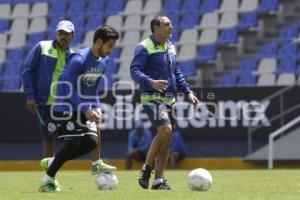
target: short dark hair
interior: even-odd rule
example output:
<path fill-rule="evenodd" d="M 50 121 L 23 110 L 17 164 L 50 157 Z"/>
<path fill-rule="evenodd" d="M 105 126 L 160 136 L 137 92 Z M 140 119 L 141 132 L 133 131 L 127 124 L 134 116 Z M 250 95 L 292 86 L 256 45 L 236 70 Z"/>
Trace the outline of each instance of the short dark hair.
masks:
<path fill-rule="evenodd" d="M 97 28 L 96 32 L 95 33 L 94 32 L 93 43 L 96 43 L 97 39 L 101 39 L 103 42 L 104 43 L 111 39 L 117 40 L 118 38 L 119 40 L 119 34 L 116 30 L 116 29 L 111 26 L 107 25 L 103 25 L 103 26 Z"/>
<path fill-rule="evenodd" d="M 166 15 L 162 13 L 157 15 L 151 20 L 150 25 L 151 31 L 153 34 L 154 30 L 154 26 L 160 26 L 160 20 L 162 17 L 166 17 Z"/>

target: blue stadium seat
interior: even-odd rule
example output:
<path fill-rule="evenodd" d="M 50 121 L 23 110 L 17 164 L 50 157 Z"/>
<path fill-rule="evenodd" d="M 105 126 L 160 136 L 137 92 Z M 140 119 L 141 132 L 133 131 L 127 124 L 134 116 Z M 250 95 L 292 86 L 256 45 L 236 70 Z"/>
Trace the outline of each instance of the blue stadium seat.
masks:
<path fill-rule="evenodd" d="M 109 16 L 110 15 L 114 15 L 123 10 L 124 6 L 123 1 L 121 0 L 115 0 L 113 1 L 108 1 L 105 11 L 105 15 Z"/>
<path fill-rule="evenodd" d="M 115 59 L 120 57 L 121 49 L 122 48 L 116 48 L 118 47 L 114 48 L 112 52 L 109 56 L 110 59 Z"/>
<path fill-rule="evenodd" d="M 195 59 L 191 60 L 185 61 L 178 63 L 179 68 L 185 77 L 191 77 L 196 76 L 196 63 Z"/>
<path fill-rule="evenodd" d="M 17 48 L 19 49 L 12 49 L 8 50 L 6 61 L 8 63 L 9 63 L 13 66 L 16 64 L 14 63 L 18 63 L 23 60 L 24 56 L 24 52 L 22 48 Z M 11 64 L 12 62 L 14 64 Z"/>
<path fill-rule="evenodd" d="M 85 24 L 84 17 L 80 15 L 76 15 L 78 16 L 73 16 L 68 19 L 72 22 L 73 22 L 73 23 L 75 27 L 75 34 L 77 34 L 77 31 L 81 31 L 85 28 Z"/>
<path fill-rule="evenodd" d="M 267 13 L 271 12 L 275 12 L 278 11 L 279 7 L 279 5 L 278 0 L 260 0 L 259 9 L 258 7 L 258 12 Z"/>
<path fill-rule="evenodd" d="M 40 32 L 38 33 L 30 34 L 28 37 L 26 44 L 26 48 L 30 49 L 39 42 L 39 41 L 44 40 L 44 32 Z"/>
<path fill-rule="evenodd" d="M 76 16 L 80 15 L 81 16 L 85 15 L 85 0 L 77 0 L 75 1 L 71 1 L 73 2 L 69 4 L 69 7 L 67 11 L 67 15 L 70 16 Z"/>
<path fill-rule="evenodd" d="M 21 3 L 32 3 L 32 0 L 12 0 L 8 3 L 14 3 L 12 4 Z M 2 4 L 2 1 L 1 2 Z"/>
<path fill-rule="evenodd" d="M 216 45 L 214 44 L 207 44 L 209 45 L 204 45 L 200 47 L 200 50 L 198 54 L 197 55 L 197 60 L 201 62 L 215 61 L 217 58 L 217 52 Z"/>
<path fill-rule="evenodd" d="M 256 77 L 248 73 L 247 73 L 240 75 L 240 77 L 237 85 L 240 86 L 256 86 Z"/>
<path fill-rule="evenodd" d="M 54 0 L 50 2 L 50 9 L 48 13 L 48 16 L 65 15 L 67 6 L 67 1 L 55 0 Z"/>
<path fill-rule="evenodd" d="M 225 87 L 231 87 L 236 86 L 236 78 L 237 80 L 236 74 L 227 74 L 220 76 L 218 81 L 218 85 Z"/>
<path fill-rule="evenodd" d="M 0 22 L 0 31 L 1 33 L 9 30 L 10 29 L 10 25 L 9 20 L 5 19 L 1 19 Z"/>
<path fill-rule="evenodd" d="M 102 25 L 103 23 L 103 15 L 90 15 L 87 20 L 85 28 L 86 31 L 95 30 L 97 27 Z"/>
<path fill-rule="evenodd" d="M 85 14 L 88 15 L 104 15 L 105 8 L 105 4 L 104 0 L 91 0 L 86 9 L 86 10 Z"/>
<path fill-rule="evenodd" d="M 105 72 L 105 73 L 109 75 L 116 74 L 118 70 L 118 66 L 117 65 L 114 61 L 114 60 L 110 55 L 110 59 L 108 61 L 107 66 Z"/>
<path fill-rule="evenodd" d="M 243 59 L 240 63 L 239 68 L 239 72 L 240 74 L 247 73 L 251 73 L 251 71 L 255 71 L 257 67 L 257 60 L 254 58 L 245 58 L 247 59 Z"/>
<path fill-rule="evenodd" d="M 223 29 L 220 35 L 218 40 L 218 44 L 222 45 L 237 44 L 238 42 L 238 34 L 236 28 L 230 28 L 226 29 Z"/>
<path fill-rule="evenodd" d="M 173 26 L 172 35 L 170 39 L 172 42 L 177 42 L 179 39 L 179 28 L 175 26 Z"/>
<path fill-rule="evenodd" d="M 218 0 L 204 0 L 200 9 L 200 12 L 203 13 L 207 13 L 212 12 L 218 9 L 219 9 L 220 3 L 220 1 Z"/>
<path fill-rule="evenodd" d="M 82 43 L 83 39 L 83 31 L 81 30 L 76 30 L 75 36 L 71 41 L 70 46 L 73 47 L 79 44 L 80 43 Z"/>
<path fill-rule="evenodd" d="M 294 43 L 284 43 L 282 47 L 278 50 L 278 56 L 281 60 L 283 58 L 296 57 L 297 55 L 297 45 Z"/>
<path fill-rule="evenodd" d="M 166 12 L 165 15 L 169 18 L 172 23 L 173 27 L 179 27 L 179 16 L 177 12 Z"/>
<path fill-rule="evenodd" d="M 21 63 L 20 60 L 17 62 L 8 62 L 6 63 L 6 67 L 4 72 L 3 77 L 20 76 L 21 74 L 22 61 Z"/>
<path fill-rule="evenodd" d="M 183 3 L 182 8 L 184 13 L 193 12 L 199 12 L 200 8 L 201 1 L 199 0 L 185 0 Z"/>
<path fill-rule="evenodd" d="M 163 11 L 166 12 L 179 12 L 180 8 L 180 0 L 166 0 L 163 6 Z"/>
<path fill-rule="evenodd" d="M 297 64 L 296 58 L 282 58 L 279 63 L 279 66 L 277 68 L 276 73 L 280 74 L 283 73 L 295 73 L 296 71 L 296 65 L 297 67 L 296 62 Z"/>
<path fill-rule="evenodd" d="M 256 12 L 245 12 L 247 13 L 242 13 L 240 17 L 239 24 L 237 26 L 238 29 L 246 29 L 257 28 L 258 26 L 258 20 Z"/>
<path fill-rule="evenodd" d="M 20 76 L 9 76 L 11 77 L 6 77 L 3 82 L 3 84 L 1 90 L 2 91 L 12 92 L 13 91 L 20 91 L 21 87 L 21 80 Z"/>
<path fill-rule="evenodd" d="M 182 29 L 192 28 L 196 25 L 198 24 L 199 20 L 199 16 L 198 12 L 188 12 L 183 15 L 183 19 L 181 20 L 179 28 Z"/>
<path fill-rule="evenodd" d="M 259 54 L 258 53 L 258 58 L 270 58 L 277 57 L 277 44 L 275 42 L 271 42 L 271 43 L 264 44 L 261 48 Z"/>
<path fill-rule="evenodd" d="M 298 34 L 298 30 L 297 26 L 293 26 L 293 25 L 291 26 L 286 26 L 281 29 L 280 34 L 277 39 L 278 42 L 289 42 L 296 38 L 297 38 Z"/>

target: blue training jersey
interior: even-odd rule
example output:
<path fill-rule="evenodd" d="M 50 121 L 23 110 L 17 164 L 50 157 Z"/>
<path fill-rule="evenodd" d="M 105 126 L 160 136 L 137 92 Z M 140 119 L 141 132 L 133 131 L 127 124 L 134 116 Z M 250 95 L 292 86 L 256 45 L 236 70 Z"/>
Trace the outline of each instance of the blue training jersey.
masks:
<path fill-rule="evenodd" d="M 79 50 L 68 58 L 66 65 L 61 74 L 59 78 L 59 83 L 57 86 L 57 91 L 56 104 L 54 108 L 55 111 L 62 112 L 66 111 L 71 112 L 77 111 L 78 112 L 85 112 L 90 109 L 99 108 L 100 102 L 98 92 L 99 88 L 99 84 L 101 76 L 104 72 L 108 61 L 108 57 L 101 58 L 97 59 L 92 53 L 90 47 Z"/>

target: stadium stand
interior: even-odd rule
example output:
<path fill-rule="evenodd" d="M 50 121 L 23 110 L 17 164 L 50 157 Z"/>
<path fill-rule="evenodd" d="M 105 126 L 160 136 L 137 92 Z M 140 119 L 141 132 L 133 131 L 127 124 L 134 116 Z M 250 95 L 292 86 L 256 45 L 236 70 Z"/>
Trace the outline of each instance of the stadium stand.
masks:
<path fill-rule="evenodd" d="M 76 35 L 71 44 L 74 49 L 87 46 L 91 43 L 93 31 L 96 27 L 105 23 L 113 26 L 122 32 L 118 45 L 120 53 L 116 55 L 115 60 L 110 61 L 113 68 L 110 72 L 113 78 L 108 78 L 113 82 L 117 81 L 127 73 L 128 66 L 124 67 L 132 57 L 134 46 L 140 41 L 150 35 L 149 24 L 151 19 L 158 13 L 163 12 L 171 19 L 174 28 L 171 40 L 178 46 L 177 50 L 179 66 L 193 86 L 238 86 L 259 85 L 267 83 L 277 85 L 285 82 L 286 77 L 293 77 L 290 84 L 297 84 L 299 70 L 297 57 L 299 53 L 297 45 L 300 25 L 295 18 L 289 23 L 282 20 L 286 16 L 293 15 L 283 9 L 283 5 L 291 8 L 294 1 L 286 2 L 275 0 L 151 0 L 147 1 L 135 0 L 80 0 L 72 2 L 55 0 L 51 1 L 45 0 L 14 0 L 12 5 L 11 1 L 1 0 L 0 5 L 0 60 L 2 68 L 8 68 L 10 61 L 8 55 L 11 50 L 20 48 L 24 54 L 23 59 L 36 42 L 43 39 L 52 39 L 56 36 L 54 32 L 57 22 L 63 19 L 69 19 L 74 22 L 76 29 Z M 197 85 L 191 80 L 196 77 L 202 85 Z M 10 81 L 3 74 L 1 82 Z M 22 89 L 21 85 L 13 84 L 20 86 L 11 90 L 18 91 Z M 282 76 L 292 72 L 295 76 Z M 280 31 L 273 31 L 279 27 Z M 253 38 L 260 42 L 255 42 Z"/>

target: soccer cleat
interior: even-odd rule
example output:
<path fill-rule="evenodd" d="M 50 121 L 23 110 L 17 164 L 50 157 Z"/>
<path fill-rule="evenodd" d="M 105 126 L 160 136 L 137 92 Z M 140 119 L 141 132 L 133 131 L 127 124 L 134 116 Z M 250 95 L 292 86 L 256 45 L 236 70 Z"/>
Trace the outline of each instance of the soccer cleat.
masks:
<path fill-rule="evenodd" d="M 167 183 L 167 180 L 165 179 L 164 178 L 163 182 L 161 182 L 157 184 L 154 185 L 154 183 L 151 188 L 153 190 L 172 190 L 172 186 L 171 188 Z"/>
<path fill-rule="evenodd" d="M 106 164 L 101 160 L 100 159 L 96 165 L 92 165 L 91 171 L 92 175 L 96 175 L 104 172 L 111 172 L 116 170 L 116 167 Z"/>
<path fill-rule="evenodd" d="M 62 189 L 60 185 L 56 179 L 53 179 L 46 183 L 43 183 L 40 185 L 39 192 L 45 192 L 47 193 L 58 192 L 62 191 Z"/>
<path fill-rule="evenodd" d="M 149 185 L 149 180 L 151 176 L 152 168 L 150 166 L 146 165 L 145 164 L 140 172 L 140 177 L 138 178 L 138 182 L 141 187 L 145 189 L 148 189 Z"/>
<path fill-rule="evenodd" d="M 46 173 L 49 168 L 48 163 L 48 161 L 52 158 L 48 157 L 50 158 L 45 158 L 40 161 L 40 165 L 41 169 L 45 171 Z"/>

